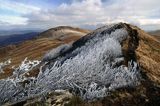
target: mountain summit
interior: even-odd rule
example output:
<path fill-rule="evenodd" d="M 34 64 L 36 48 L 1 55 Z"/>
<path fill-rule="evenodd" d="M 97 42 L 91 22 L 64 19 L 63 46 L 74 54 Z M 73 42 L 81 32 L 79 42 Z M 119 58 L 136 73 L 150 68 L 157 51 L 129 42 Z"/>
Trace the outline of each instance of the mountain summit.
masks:
<path fill-rule="evenodd" d="M 64 90 L 69 91 L 79 97 L 85 101 L 98 101 L 92 104 L 99 105 L 153 105 L 159 103 L 159 99 L 160 90 L 159 86 L 160 82 L 160 67 L 159 69 L 160 62 L 159 58 L 160 42 L 155 38 L 149 35 L 140 29 L 135 26 L 130 25 L 125 23 L 119 23 L 117 24 L 107 25 L 97 29 L 90 33 L 73 42 L 59 46 L 53 49 L 46 53 L 41 61 L 29 61 L 25 59 L 20 66 L 14 69 L 13 75 L 5 79 L 0 80 L 0 95 L 4 95 L 0 97 L 0 103 L 3 104 L 7 102 L 16 104 L 17 100 L 19 103 L 26 104 L 28 99 L 37 97 L 44 101 L 42 103 L 48 103 L 48 98 L 44 99 L 37 96 L 43 95 L 47 97 L 49 93 L 58 90 Z M 40 67 L 37 76 L 25 76 L 36 67 Z M 51 103 L 56 101 L 49 97 Z M 71 101 L 67 102 L 68 104 L 72 104 L 72 98 Z M 56 36 L 53 35 L 48 37 L 54 38 Z M 85 102 L 79 104 L 83 105 L 87 104 Z M 59 37 L 59 33 L 55 35 Z M 34 103 L 37 103 L 36 99 Z M 96 100 L 100 99 L 100 101 Z"/>

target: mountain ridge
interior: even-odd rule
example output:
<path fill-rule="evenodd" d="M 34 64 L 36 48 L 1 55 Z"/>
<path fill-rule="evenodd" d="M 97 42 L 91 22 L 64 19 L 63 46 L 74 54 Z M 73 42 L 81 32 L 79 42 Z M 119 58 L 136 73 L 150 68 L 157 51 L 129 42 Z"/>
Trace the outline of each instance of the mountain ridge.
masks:
<path fill-rule="evenodd" d="M 27 40 L 34 39 L 32 38 L 36 37 L 39 32 L 30 32 L 28 33 L 20 34 L 16 34 L 10 35 L 0 36 L 0 47 L 9 46 L 7 45 L 17 44 L 23 42 Z"/>
<path fill-rule="evenodd" d="M 39 73 L 34 76 L 28 76 L 28 78 L 36 77 L 34 79 L 23 83 L 27 84 L 28 82 L 34 85 L 32 86 L 21 87 L 24 89 L 29 89 L 26 87 L 30 87 L 34 90 L 28 94 L 33 95 L 38 92 L 44 92 L 48 93 L 53 92 L 57 89 L 62 89 L 71 91 L 72 94 L 74 94 L 84 100 L 96 100 L 90 103 L 84 101 L 78 102 L 74 102 L 74 97 L 65 103 L 67 104 L 78 105 L 82 106 L 86 105 L 90 106 L 95 105 L 99 106 L 108 105 L 132 105 L 130 106 L 139 105 L 158 105 L 160 100 L 159 96 L 160 90 L 159 83 L 160 85 L 160 71 L 159 67 L 160 63 L 160 59 L 159 55 L 160 49 L 160 42 L 155 38 L 151 36 L 142 30 L 136 27 L 129 24 L 123 23 L 119 23 L 117 24 L 107 25 L 85 35 L 77 39 L 72 43 L 67 42 L 67 44 L 59 46 L 49 51 L 43 58 L 43 62 L 38 67 L 42 66 L 39 71 L 31 70 L 28 67 L 28 70 L 34 73 Z M 57 103 L 58 99 L 54 100 L 52 97 L 57 96 L 53 94 L 52 96 L 42 102 L 42 98 L 38 97 L 41 101 L 37 101 L 35 97 L 34 100 L 31 104 L 36 104 L 37 102 L 41 104 L 48 103 L 48 99 L 52 105 Z M 16 81 L 23 80 L 23 77 L 16 77 L 17 80 L 10 80 L 15 82 L 20 87 L 22 86 Z M 24 105 L 29 103 L 29 101 L 25 99 L 25 95 L 20 103 Z M 39 88 L 36 84 L 44 85 Z M 15 98 L 20 99 L 18 95 L 15 95 Z M 14 101 L 14 98 L 11 97 L 10 101 Z M 64 104 L 65 100 L 59 103 Z M 16 72 L 19 72 L 17 71 L 13 74 L 17 76 Z M 96 98 L 100 98 L 99 102 Z M 21 75 L 25 77 L 24 74 Z M 45 95 L 48 96 L 49 94 Z"/>

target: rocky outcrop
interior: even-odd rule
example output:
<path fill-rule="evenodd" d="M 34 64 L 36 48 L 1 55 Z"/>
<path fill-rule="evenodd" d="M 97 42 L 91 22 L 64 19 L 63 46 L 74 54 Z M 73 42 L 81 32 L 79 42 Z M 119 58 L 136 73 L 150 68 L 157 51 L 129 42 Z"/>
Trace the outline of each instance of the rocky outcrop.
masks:
<path fill-rule="evenodd" d="M 58 90 L 54 92 L 50 92 L 44 95 L 32 97 L 27 99 L 28 100 L 21 101 L 17 103 L 7 103 L 4 105 L 15 106 L 23 106 L 21 105 L 26 106 L 36 106 L 34 105 L 39 106 L 39 105 L 42 106 L 70 106 L 72 98 L 74 97 L 72 94 L 67 91 L 62 90 Z"/>

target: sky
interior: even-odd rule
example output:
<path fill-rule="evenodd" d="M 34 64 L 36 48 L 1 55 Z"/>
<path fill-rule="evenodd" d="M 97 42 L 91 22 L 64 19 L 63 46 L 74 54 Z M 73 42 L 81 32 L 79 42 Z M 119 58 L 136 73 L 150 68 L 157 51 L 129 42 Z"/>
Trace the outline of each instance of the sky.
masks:
<path fill-rule="evenodd" d="M 91 29 L 94 28 L 107 24 L 109 24 L 121 22 L 126 22 L 137 26 L 145 30 L 155 30 L 160 29 L 160 0 L 0 0 L 0 30 L 5 29 L 3 30 L 18 29 L 46 29 L 62 25 L 66 25 L 85 28 Z"/>

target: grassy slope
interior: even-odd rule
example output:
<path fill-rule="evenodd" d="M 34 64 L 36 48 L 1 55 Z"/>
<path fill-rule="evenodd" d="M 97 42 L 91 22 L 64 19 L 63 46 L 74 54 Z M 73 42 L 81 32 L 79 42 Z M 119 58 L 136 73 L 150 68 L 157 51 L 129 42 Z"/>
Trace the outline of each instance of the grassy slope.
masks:
<path fill-rule="evenodd" d="M 138 30 L 139 36 L 140 37 L 139 46 L 137 50 L 136 51 L 137 56 L 140 63 L 140 64 L 146 73 L 147 75 L 152 81 L 157 82 L 160 84 L 160 66 L 159 68 L 160 64 L 160 40 L 156 39 L 155 37 L 151 36 L 143 31 L 142 30 Z"/>

